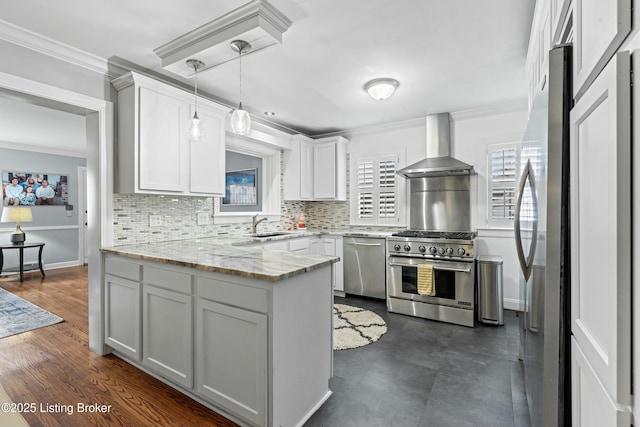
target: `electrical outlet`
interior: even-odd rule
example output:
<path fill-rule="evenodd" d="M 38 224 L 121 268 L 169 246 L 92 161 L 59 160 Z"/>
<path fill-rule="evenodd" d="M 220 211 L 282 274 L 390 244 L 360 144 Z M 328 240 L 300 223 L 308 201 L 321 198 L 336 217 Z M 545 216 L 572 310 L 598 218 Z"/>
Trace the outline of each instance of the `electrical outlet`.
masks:
<path fill-rule="evenodd" d="M 201 213 L 197 213 L 197 225 L 201 225 L 199 226 L 205 225 L 209 225 L 210 223 L 210 217 L 208 212 L 199 212 Z"/>
<path fill-rule="evenodd" d="M 162 219 L 161 215 L 149 215 L 149 226 L 152 227 L 157 227 L 162 226 Z"/>

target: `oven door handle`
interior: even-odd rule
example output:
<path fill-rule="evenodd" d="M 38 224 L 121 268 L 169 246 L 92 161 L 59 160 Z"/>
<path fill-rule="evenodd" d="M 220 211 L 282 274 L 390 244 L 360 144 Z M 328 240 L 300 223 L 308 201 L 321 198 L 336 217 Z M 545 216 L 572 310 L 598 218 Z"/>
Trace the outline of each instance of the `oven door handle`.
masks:
<path fill-rule="evenodd" d="M 467 274 L 471 273 L 472 268 L 471 266 L 464 268 L 447 266 L 442 264 L 434 264 L 433 267 L 434 270 L 451 271 L 456 272 L 467 273 Z M 389 266 L 406 267 L 417 267 L 419 264 L 409 264 L 389 262 L 388 264 Z"/>

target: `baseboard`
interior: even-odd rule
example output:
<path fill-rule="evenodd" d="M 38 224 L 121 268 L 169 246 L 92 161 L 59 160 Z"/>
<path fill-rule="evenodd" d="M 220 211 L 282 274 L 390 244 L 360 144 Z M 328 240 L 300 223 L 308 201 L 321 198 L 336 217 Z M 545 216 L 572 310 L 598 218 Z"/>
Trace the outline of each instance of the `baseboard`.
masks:
<path fill-rule="evenodd" d="M 524 311 L 524 301 L 517 299 L 504 298 L 504 308 L 507 309 L 517 311 Z"/>
<path fill-rule="evenodd" d="M 43 263 L 44 265 L 44 269 L 47 270 L 51 270 L 65 268 L 79 266 L 84 264 L 78 260 L 72 260 L 74 261 L 69 261 L 54 263 Z"/>
<path fill-rule="evenodd" d="M 76 260 L 69 261 L 54 263 L 49 263 L 43 262 L 43 270 L 52 270 L 73 267 L 83 265 L 80 261 Z M 31 265 L 29 266 L 35 265 L 36 269 L 25 270 L 25 274 L 29 273 L 36 272 L 40 274 L 37 268 L 38 264 L 36 260 L 31 262 L 25 262 L 25 265 Z M 3 276 L 19 275 L 19 270 L 14 272 L 3 272 L 2 274 Z"/>

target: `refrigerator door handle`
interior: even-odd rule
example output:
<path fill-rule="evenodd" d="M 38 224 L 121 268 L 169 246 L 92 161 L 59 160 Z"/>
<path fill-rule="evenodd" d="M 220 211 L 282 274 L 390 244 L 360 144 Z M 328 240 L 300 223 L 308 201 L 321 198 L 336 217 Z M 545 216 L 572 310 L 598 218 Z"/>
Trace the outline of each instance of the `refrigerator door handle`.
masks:
<path fill-rule="evenodd" d="M 534 175 L 530 160 L 528 159 L 520 181 L 517 201 L 516 205 L 514 229 L 516 240 L 516 248 L 519 261 L 525 280 L 527 282 L 531 274 L 537 241 L 538 212 L 537 211 L 538 206 L 536 192 Z M 520 216 L 523 200 L 524 190 L 528 180 L 531 190 L 531 195 L 534 213 L 532 235 L 532 240 L 528 255 L 525 256 L 522 244 L 522 236 Z"/>

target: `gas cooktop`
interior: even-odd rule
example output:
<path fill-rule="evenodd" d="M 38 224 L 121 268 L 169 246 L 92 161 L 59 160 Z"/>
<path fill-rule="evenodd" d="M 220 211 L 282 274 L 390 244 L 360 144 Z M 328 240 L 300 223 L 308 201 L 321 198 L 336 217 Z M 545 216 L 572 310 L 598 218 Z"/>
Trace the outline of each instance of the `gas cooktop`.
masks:
<path fill-rule="evenodd" d="M 442 231 L 415 230 L 404 230 L 397 233 L 392 234 L 392 236 L 400 237 L 419 238 L 453 239 L 466 240 L 473 240 L 476 236 L 475 232 Z"/>

